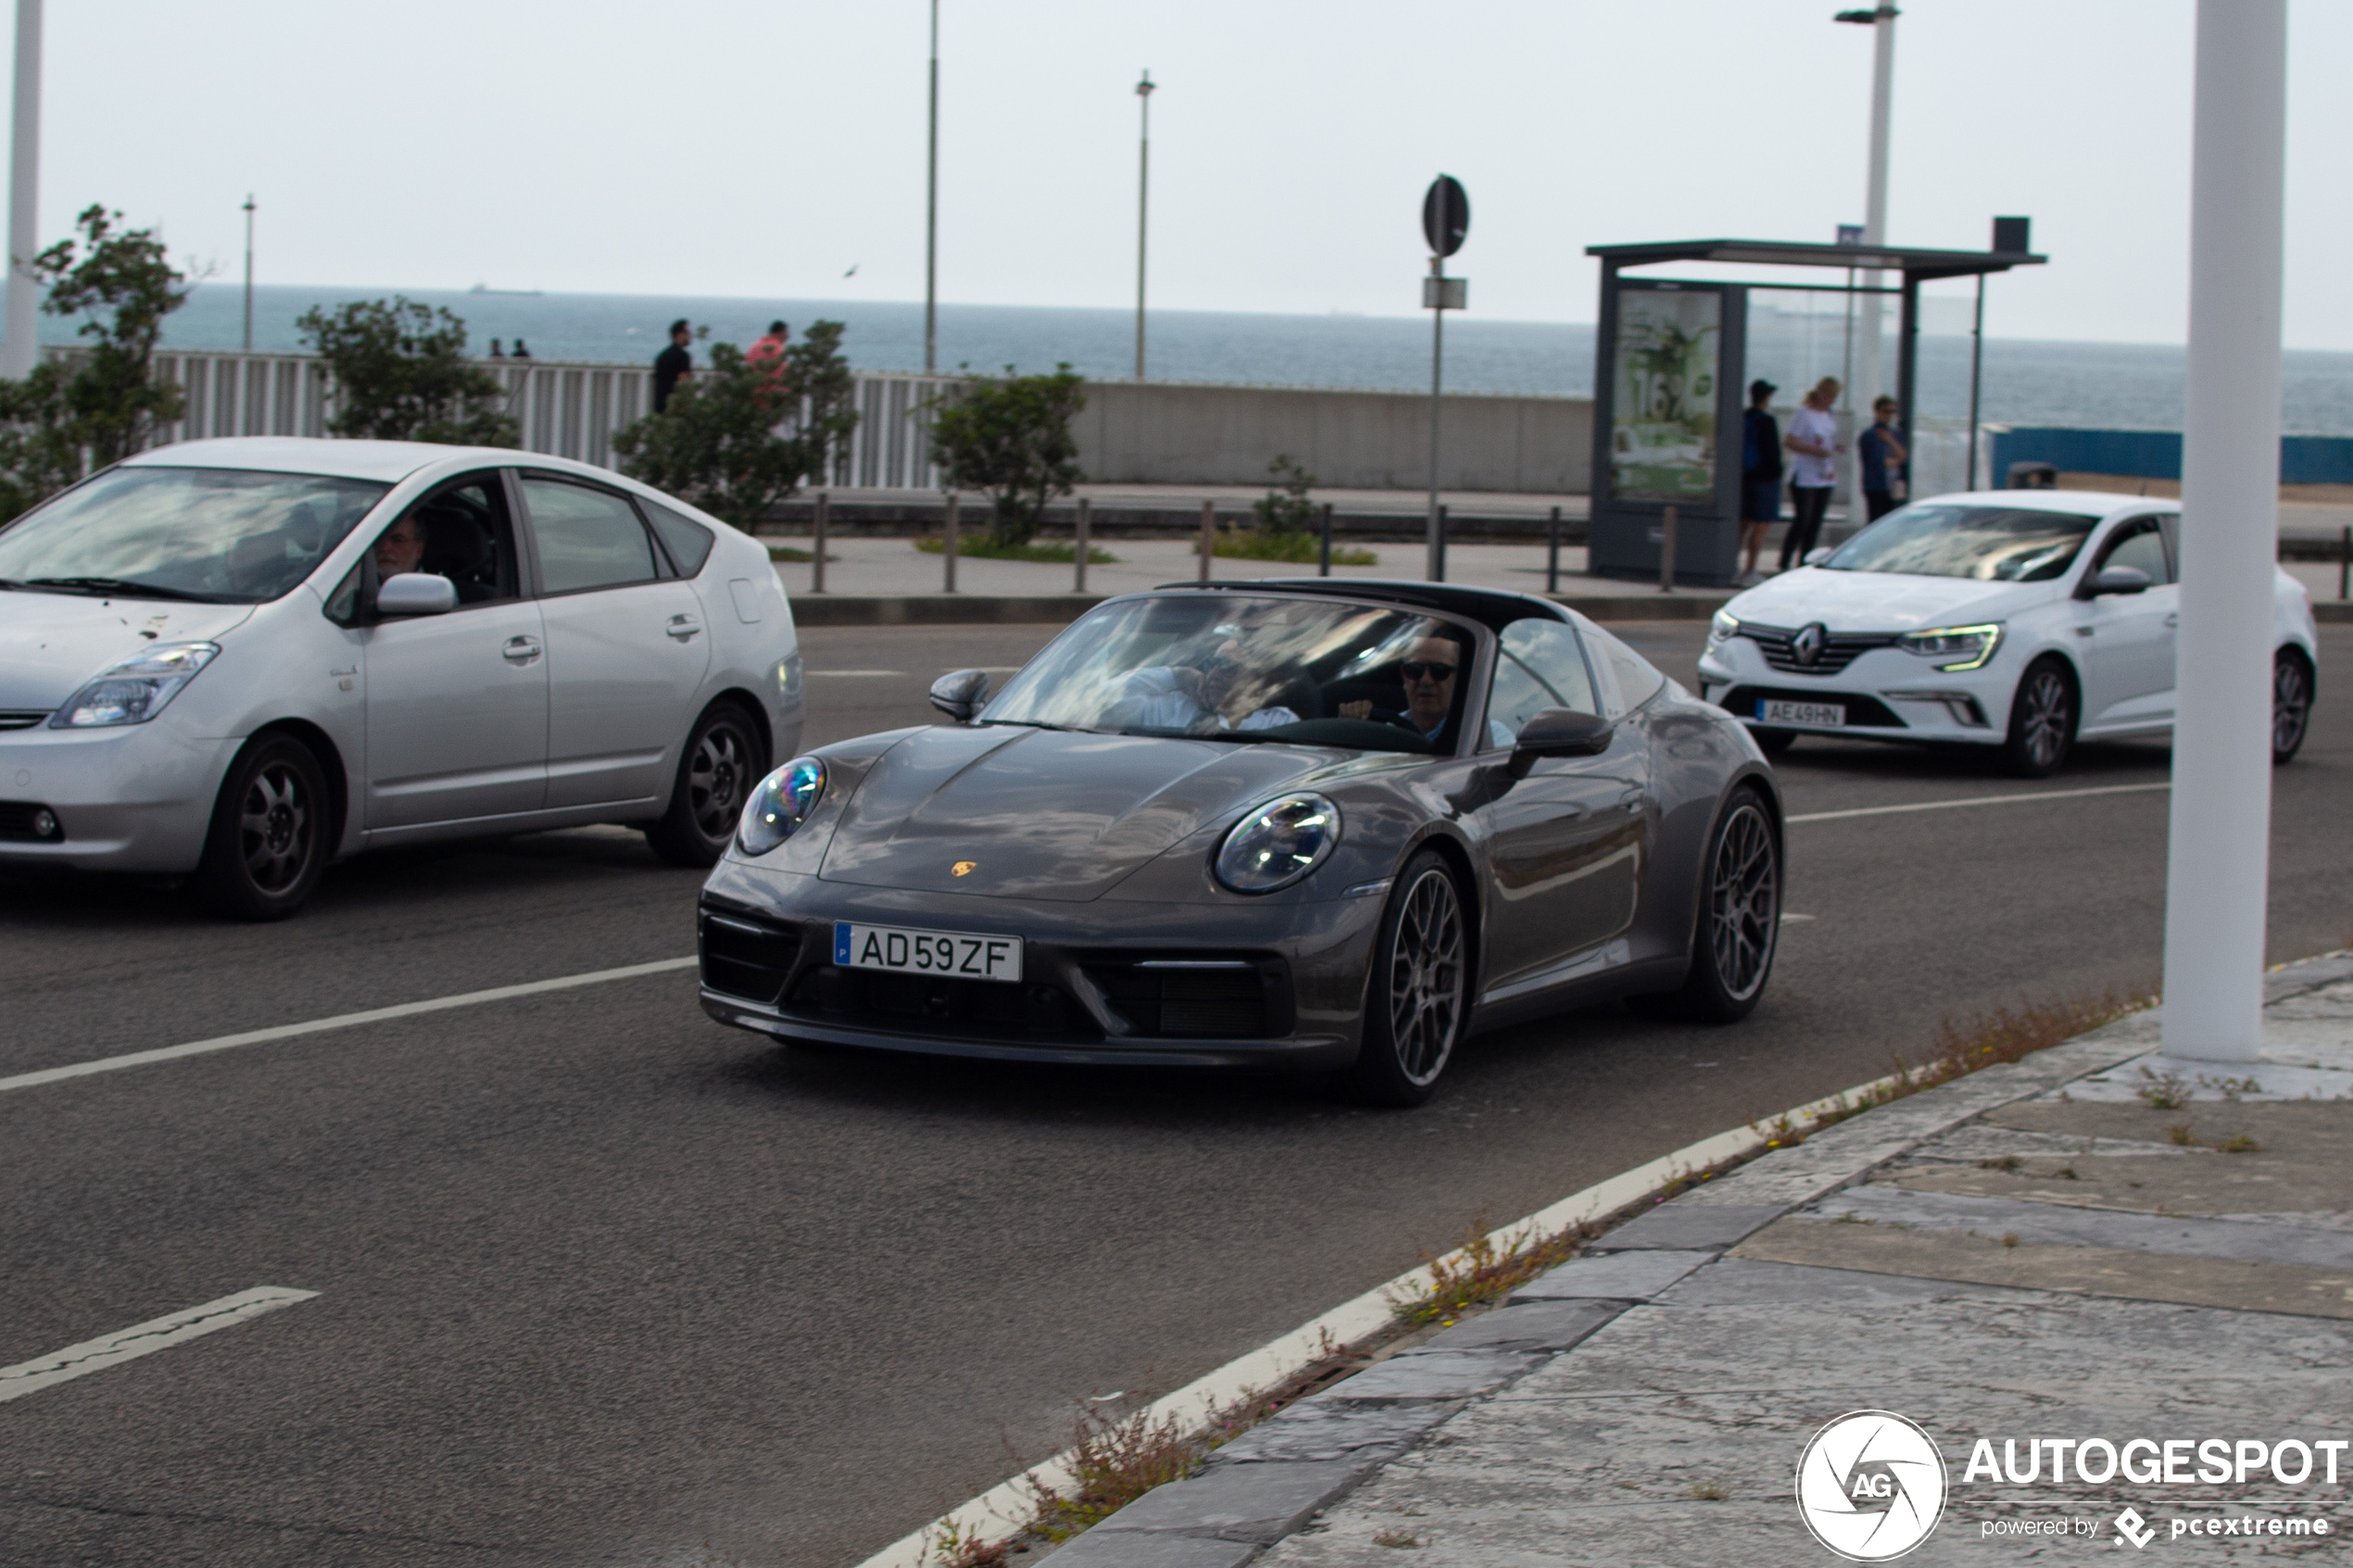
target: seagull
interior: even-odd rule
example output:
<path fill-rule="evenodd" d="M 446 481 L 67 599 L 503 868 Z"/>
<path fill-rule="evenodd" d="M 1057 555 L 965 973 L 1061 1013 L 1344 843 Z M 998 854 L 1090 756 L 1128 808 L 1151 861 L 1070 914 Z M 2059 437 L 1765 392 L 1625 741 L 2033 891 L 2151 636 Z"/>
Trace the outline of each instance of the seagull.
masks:
<path fill-rule="evenodd" d="M 846 279 L 855 275 L 858 270 L 859 264 L 854 264 L 842 275 Z"/>

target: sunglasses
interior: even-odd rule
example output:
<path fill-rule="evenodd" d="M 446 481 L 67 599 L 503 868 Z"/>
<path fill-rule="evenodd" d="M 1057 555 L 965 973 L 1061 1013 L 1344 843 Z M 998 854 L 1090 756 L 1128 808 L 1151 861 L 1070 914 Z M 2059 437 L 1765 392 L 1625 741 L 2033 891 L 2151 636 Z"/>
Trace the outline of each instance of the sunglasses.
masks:
<path fill-rule="evenodd" d="M 1403 661 L 1399 666 L 1400 671 L 1405 680 L 1418 680 L 1427 675 L 1434 681 L 1442 682 L 1451 680 L 1456 672 L 1456 666 L 1451 663 Z"/>

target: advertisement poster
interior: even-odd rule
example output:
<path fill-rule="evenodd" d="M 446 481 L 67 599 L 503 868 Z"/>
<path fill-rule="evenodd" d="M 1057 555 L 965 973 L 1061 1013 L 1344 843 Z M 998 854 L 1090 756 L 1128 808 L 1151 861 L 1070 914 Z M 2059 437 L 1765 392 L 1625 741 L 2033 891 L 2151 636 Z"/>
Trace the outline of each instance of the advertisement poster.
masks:
<path fill-rule="evenodd" d="M 1622 499 L 1688 503 L 1707 501 L 1715 493 L 1716 400 L 1721 344 L 1722 296 L 1717 293 L 1629 289 L 1618 294 L 1611 433 L 1611 470 L 1614 495 Z"/>

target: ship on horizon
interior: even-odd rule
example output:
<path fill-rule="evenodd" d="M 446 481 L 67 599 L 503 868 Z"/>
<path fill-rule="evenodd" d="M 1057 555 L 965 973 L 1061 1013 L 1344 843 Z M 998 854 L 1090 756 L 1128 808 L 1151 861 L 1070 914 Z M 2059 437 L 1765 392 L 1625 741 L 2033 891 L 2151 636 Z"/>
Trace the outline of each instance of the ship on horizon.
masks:
<path fill-rule="evenodd" d="M 544 291 L 534 289 L 529 290 L 492 288 L 482 282 L 478 282 L 468 292 L 473 295 L 532 297 L 541 297 Z"/>

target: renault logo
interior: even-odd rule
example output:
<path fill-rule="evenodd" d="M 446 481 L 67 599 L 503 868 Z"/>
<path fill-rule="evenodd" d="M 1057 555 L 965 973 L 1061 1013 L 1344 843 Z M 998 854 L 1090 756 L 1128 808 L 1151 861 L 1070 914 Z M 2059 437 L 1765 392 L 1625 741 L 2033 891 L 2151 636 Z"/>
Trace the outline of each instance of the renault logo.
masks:
<path fill-rule="evenodd" d="M 1791 648 L 1795 660 L 1801 667 L 1810 668 L 1818 662 L 1827 644 L 1827 631 L 1820 622 L 1806 625 L 1792 640 Z"/>
<path fill-rule="evenodd" d="M 951 874 L 957 877 L 965 876 L 976 869 L 977 861 L 961 860 L 951 864 Z"/>

